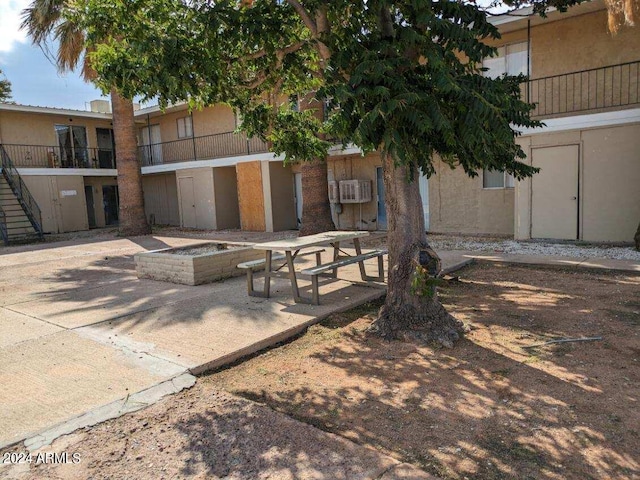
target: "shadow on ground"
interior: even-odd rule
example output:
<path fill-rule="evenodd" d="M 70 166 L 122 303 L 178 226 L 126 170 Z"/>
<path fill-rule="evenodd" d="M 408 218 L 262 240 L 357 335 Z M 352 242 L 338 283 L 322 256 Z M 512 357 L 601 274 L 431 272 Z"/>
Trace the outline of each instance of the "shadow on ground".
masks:
<path fill-rule="evenodd" d="M 452 350 L 438 350 L 396 342 L 387 343 L 364 332 L 370 320 L 338 320 L 311 329 L 308 334 L 292 343 L 207 378 L 210 383 L 267 405 L 323 429 L 371 446 L 446 478 L 518 479 L 564 479 L 635 478 L 640 467 L 636 456 L 640 448 L 638 333 L 640 276 L 543 268 L 483 265 L 464 270 L 459 283 L 453 282 L 443 292 L 444 302 L 455 315 L 473 324 L 472 333 Z M 603 342 L 562 344 L 536 349 L 521 348 L 551 338 L 603 335 Z"/>

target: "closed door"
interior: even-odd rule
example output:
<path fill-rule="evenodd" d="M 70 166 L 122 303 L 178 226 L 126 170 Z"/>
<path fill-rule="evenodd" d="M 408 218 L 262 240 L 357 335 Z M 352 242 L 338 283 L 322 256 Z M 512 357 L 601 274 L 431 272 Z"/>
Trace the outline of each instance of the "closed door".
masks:
<path fill-rule="evenodd" d="M 296 220 L 297 227 L 299 230 L 302 226 L 303 199 L 302 182 L 302 173 L 295 173 L 294 176 L 295 205 L 296 209 Z"/>
<path fill-rule="evenodd" d="M 532 165 L 541 169 L 539 173 L 534 175 L 532 179 L 531 232 L 532 238 L 541 238 L 575 240 L 579 238 L 579 145 L 567 145 L 532 149 Z"/>
<path fill-rule="evenodd" d="M 96 228 L 95 209 L 93 191 L 93 187 L 90 185 L 85 185 L 85 196 L 87 208 L 88 220 L 89 228 Z"/>
<path fill-rule="evenodd" d="M 196 228 L 197 226 L 194 188 L 193 181 L 193 177 L 182 177 L 178 179 L 178 185 L 180 198 L 181 214 L 181 226 L 189 228 Z"/>
<path fill-rule="evenodd" d="M 383 177 L 383 167 L 377 167 L 376 176 L 377 174 L 377 195 L 378 225 L 378 230 L 387 230 L 387 214 L 385 204 L 385 193 Z"/>

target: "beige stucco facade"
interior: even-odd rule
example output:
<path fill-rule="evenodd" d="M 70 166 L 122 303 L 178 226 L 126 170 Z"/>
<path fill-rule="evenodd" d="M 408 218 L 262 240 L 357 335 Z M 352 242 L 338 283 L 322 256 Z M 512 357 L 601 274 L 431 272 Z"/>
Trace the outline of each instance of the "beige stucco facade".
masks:
<path fill-rule="evenodd" d="M 518 182 L 516 186 L 515 219 L 515 237 L 520 239 L 537 238 L 557 238 L 552 235 L 544 235 L 549 231 L 556 231 L 564 224 L 576 225 L 574 239 L 598 242 L 632 242 L 640 214 L 640 122 L 636 124 L 577 130 L 567 132 L 532 135 L 521 139 L 529 163 L 538 156 L 544 166 L 545 156 L 555 155 L 560 151 L 565 153 L 550 168 L 554 168 L 553 177 L 577 178 L 577 185 L 570 183 L 561 189 L 550 181 L 538 181 L 537 177 Z M 536 223 L 541 205 L 548 209 L 544 214 L 552 220 L 543 228 L 537 228 Z M 541 199 L 554 196 L 558 190 L 565 193 L 552 205 L 545 205 Z M 575 195 L 575 210 L 564 208 L 562 202 L 571 203 Z M 575 177 L 566 176 L 563 172 L 576 168 Z"/>

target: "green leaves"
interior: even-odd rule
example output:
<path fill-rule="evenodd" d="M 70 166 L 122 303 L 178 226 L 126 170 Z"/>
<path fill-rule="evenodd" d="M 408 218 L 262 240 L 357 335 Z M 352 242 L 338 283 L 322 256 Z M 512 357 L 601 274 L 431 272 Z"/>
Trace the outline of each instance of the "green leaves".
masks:
<path fill-rule="evenodd" d="M 0 70 L 0 102 L 8 102 L 11 98 L 11 83 L 5 78 L 1 78 L 3 74 L 2 70 Z"/>
<path fill-rule="evenodd" d="M 475 4 L 452 1 L 409 0 L 333 0 L 294 1 L 254 0 L 250 7 L 241 7 L 238 1 L 179 0 L 75 0 L 75 19 L 87 33 L 91 64 L 100 73 L 97 82 L 105 89 L 113 84 L 126 96 L 158 97 L 162 105 L 184 99 L 197 106 L 225 101 L 244 114 L 243 129 L 270 142 L 274 151 L 284 154 L 288 161 L 301 161 L 325 156 L 330 144 L 324 137 L 357 144 L 365 151 L 382 150 L 392 154 L 398 163 L 417 165 L 427 175 L 434 173 L 433 160 L 436 155 L 452 166 L 460 166 L 471 176 L 484 167 L 508 171 L 518 178 L 534 173 L 534 169 L 519 162 L 525 155 L 515 142 L 519 128 L 540 125 L 530 119 L 531 107 L 521 100 L 520 87 L 525 77 L 484 78 L 480 69 L 483 58 L 497 53 L 485 41 L 500 38 L 497 29 L 489 22 L 485 12 Z M 288 107 L 287 96 L 312 97 L 315 91 L 318 101 L 330 97 L 329 114 L 324 119 L 314 111 L 297 112 Z M 572 5 L 579 0 L 533 0 L 536 11 L 543 12 L 547 5 Z"/>

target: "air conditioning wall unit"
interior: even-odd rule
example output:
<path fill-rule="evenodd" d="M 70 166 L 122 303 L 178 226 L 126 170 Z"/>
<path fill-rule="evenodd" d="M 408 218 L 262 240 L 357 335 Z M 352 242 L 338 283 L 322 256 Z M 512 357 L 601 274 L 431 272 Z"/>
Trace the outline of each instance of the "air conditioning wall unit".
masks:
<path fill-rule="evenodd" d="M 329 202 L 333 204 L 337 204 L 340 203 L 339 189 L 337 181 L 329 181 L 328 184 L 328 190 Z"/>
<path fill-rule="evenodd" d="M 369 180 L 347 180 L 339 182 L 340 203 L 369 203 L 372 199 L 372 182 Z"/>

